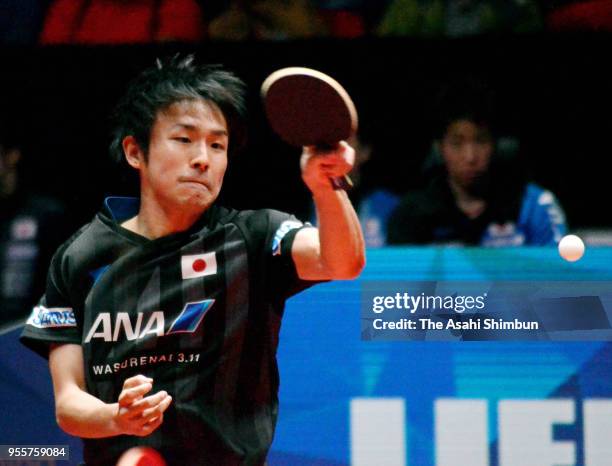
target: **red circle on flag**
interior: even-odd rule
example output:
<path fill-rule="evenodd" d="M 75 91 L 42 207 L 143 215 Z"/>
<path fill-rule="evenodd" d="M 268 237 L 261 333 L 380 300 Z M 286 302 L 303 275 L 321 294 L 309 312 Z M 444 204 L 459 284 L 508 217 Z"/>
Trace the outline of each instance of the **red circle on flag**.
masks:
<path fill-rule="evenodd" d="M 195 272 L 200 272 L 204 271 L 207 265 L 206 263 L 207 262 L 202 259 L 198 259 L 193 262 L 192 267 Z"/>

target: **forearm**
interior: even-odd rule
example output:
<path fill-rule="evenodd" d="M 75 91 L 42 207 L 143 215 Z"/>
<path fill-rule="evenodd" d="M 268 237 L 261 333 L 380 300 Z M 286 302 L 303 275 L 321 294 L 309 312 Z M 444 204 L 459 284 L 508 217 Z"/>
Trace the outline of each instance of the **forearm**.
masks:
<path fill-rule="evenodd" d="M 332 278 L 341 279 L 355 278 L 361 271 L 365 263 L 365 245 L 358 217 L 345 191 L 341 190 L 330 190 L 317 193 L 313 197 L 317 213 L 320 244 L 320 253 L 322 262 Z"/>
<path fill-rule="evenodd" d="M 99 438 L 115 436 L 122 434 L 115 420 L 118 409 L 118 403 L 107 404 L 90 394 L 75 386 L 65 390 L 56 400 L 56 416 L 58 424 L 66 433 L 83 438 Z"/>

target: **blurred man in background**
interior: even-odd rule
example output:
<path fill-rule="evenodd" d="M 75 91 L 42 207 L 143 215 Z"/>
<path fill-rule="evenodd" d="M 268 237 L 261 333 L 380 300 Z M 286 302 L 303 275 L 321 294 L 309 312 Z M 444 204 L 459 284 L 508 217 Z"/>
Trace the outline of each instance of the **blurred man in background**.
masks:
<path fill-rule="evenodd" d="M 409 193 L 391 216 L 388 226 L 388 243 L 395 244 L 455 243 L 488 246 L 551 245 L 558 243 L 567 230 L 564 213 L 552 193 L 527 180 L 514 159 L 502 156 L 494 122 L 494 105 L 492 93 L 475 81 L 467 81 L 447 90 L 439 97 L 438 128 L 434 147 L 439 163 L 434 165 L 431 181 L 425 189 Z"/>
<path fill-rule="evenodd" d="M 33 193 L 26 187 L 20 171 L 20 163 L 23 158 L 23 139 L 19 136 L 20 130 L 19 125 L 15 123 L 15 116 L 0 117 L 0 334 L 24 324 L 32 305 L 43 293 L 47 266 L 53 251 L 68 234 L 68 223 L 64 217 L 65 213 L 62 205 L 54 199 Z"/>

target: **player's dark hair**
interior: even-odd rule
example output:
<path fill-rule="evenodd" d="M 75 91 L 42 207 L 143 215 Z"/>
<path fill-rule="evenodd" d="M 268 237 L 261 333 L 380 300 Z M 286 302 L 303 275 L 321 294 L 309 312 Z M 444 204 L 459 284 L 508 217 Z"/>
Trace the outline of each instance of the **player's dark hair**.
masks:
<path fill-rule="evenodd" d="M 176 102 L 187 100 L 202 99 L 216 104 L 222 112 L 227 122 L 229 135 L 229 153 L 233 154 L 243 146 L 246 139 L 245 112 L 245 83 L 231 72 L 223 69 L 221 65 L 197 65 L 193 55 L 183 56 L 177 55 L 168 59 L 157 59 L 155 65 L 146 69 L 129 84 L 125 93 L 118 103 L 112 115 L 112 123 L 113 129 L 110 150 L 111 157 L 119 163 L 124 158 L 122 142 L 126 136 L 133 136 L 146 156 L 148 152 L 151 130 L 158 113 Z"/>
<path fill-rule="evenodd" d="M 434 122 L 434 139 L 442 139 L 452 123 L 463 119 L 471 121 L 480 126 L 487 127 L 491 133 L 495 137 L 497 133 L 497 125 L 495 113 L 495 96 L 491 89 L 483 82 L 474 78 L 468 77 L 453 82 L 442 89 L 436 99 Z"/>

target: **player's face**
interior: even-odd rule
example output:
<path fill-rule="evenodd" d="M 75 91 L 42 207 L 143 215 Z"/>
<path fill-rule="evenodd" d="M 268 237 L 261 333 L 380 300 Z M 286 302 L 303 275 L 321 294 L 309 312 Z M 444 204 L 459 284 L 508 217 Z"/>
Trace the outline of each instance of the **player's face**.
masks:
<path fill-rule="evenodd" d="M 458 120 L 450 124 L 440 144 L 440 151 L 445 163 L 450 178 L 460 186 L 468 188 L 487 172 L 494 147 L 492 135 L 486 127 L 480 126 L 469 120 Z"/>
<path fill-rule="evenodd" d="M 151 130 L 148 159 L 140 169 L 141 182 L 159 203 L 167 206 L 185 209 L 191 212 L 204 211 L 215 201 L 220 191 L 227 166 L 228 132 L 226 121 L 221 111 L 215 104 L 200 100 L 184 100 L 173 104 L 158 114 Z"/>

